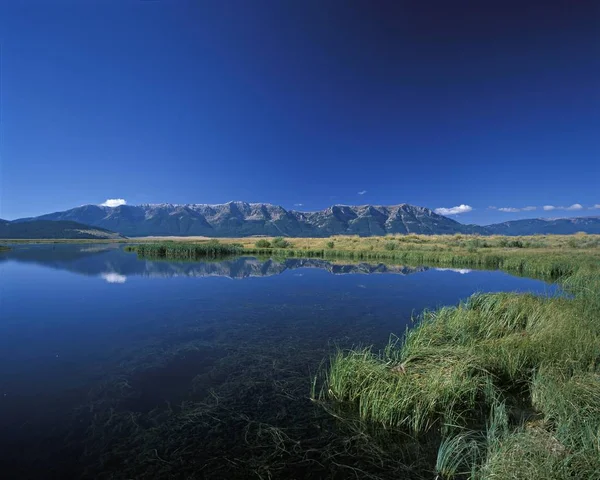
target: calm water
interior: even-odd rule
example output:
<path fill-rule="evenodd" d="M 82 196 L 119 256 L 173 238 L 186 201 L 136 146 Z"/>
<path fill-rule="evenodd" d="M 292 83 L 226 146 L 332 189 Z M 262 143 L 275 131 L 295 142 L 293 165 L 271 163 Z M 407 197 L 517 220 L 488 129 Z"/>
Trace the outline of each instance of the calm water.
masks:
<path fill-rule="evenodd" d="M 347 347 L 358 344 L 384 345 L 391 332 L 401 334 L 410 323 L 411 315 L 425 308 L 455 303 L 478 291 L 529 291 L 548 295 L 554 288 L 542 282 L 497 272 L 372 265 L 336 265 L 320 260 L 260 260 L 247 257 L 212 263 L 189 263 L 140 260 L 117 245 L 21 245 L 0 256 L 0 458 L 4 478 L 270 478 L 346 478 L 343 462 L 351 462 L 347 446 L 334 462 L 324 457 L 324 449 L 348 444 L 328 415 L 309 401 L 311 377 L 335 346 Z"/>

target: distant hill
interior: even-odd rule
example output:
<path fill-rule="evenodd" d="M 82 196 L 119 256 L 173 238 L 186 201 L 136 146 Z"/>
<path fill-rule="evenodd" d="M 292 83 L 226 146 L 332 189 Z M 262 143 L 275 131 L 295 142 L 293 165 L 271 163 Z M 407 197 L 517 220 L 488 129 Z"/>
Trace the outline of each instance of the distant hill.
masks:
<path fill-rule="evenodd" d="M 321 211 L 311 212 L 287 210 L 280 206 L 264 203 L 229 202 L 225 204 L 210 205 L 206 204 L 150 204 L 134 206 L 124 205 L 113 208 L 95 205 L 87 205 L 38 217 L 15 220 L 10 224 L 22 224 L 34 221 L 60 221 L 75 222 L 122 234 L 130 237 L 155 235 L 162 236 L 186 236 L 239 237 L 257 235 L 301 237 L 323 237 L 340 234 L 353 234 L 363 236 L 394 234 L 452 234 L 456 233 L 490 235 L 568 234 L 577 232 L 600 233 L 600 217 L 519 220 L 484 226 L 462 224 L 450 218 L 437 214 L 428 208 L 404 204 L 388 206 L 368 205 L 357 206 L 335 205 Z"/>
<path fill-rule="evenodd" d="M 87 225 L 72 221 L 33 220 L 25 222 L 0 220 L 0 238 L 7 239 L 54 239 L 58 238 L 65 239 L 120 239 L 124 238 L 123 236 L 105 229 Z"/>
<path fill-rule="evenodd" d="M 312 212 L 289 211 L 279 206 L 261 203 L 230 202 L 217 205 L 196 204 L 178 205 L 169 204 L 109 207 L 87 205 L 30 219 L 22 219 L 15 222 L 24 222 L 34 220 L 75 221 L 115 231 L 128 236 L 171 235 L 188 236 L 235 237 L 257 235 L 304 237 L 323 237 L 338 234 L 354 234 L 365 236 L 398 233 L 436 234 L 441 233 L 485 233 L 481 226 L 465 225 L 438 214 L 427 208 L 405 204 L 390 206 L 355 206 L 335 205 L 322 211 Z"/>
<path fill-rule="evenodd" d="M 542 218 L 511 221 L 490 225 L 484 228 L 491 234 L 508 235 L 522 235 L 545 234 L 571 234 L 579 232 L 583 232 L 591 234 L 600 234 L 600 217 L 596 216 L 594 217 L 583 217 L 567 218 L 545 219 Z"/>

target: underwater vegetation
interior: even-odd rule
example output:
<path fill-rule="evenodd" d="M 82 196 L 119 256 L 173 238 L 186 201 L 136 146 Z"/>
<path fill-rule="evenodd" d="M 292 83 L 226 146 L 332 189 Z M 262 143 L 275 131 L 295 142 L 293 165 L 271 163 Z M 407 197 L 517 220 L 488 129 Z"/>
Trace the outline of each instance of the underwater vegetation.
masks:
<path fill-rule="evenodd" d="M 329 346 L 312 333 L 324 317 L 315 315 L 314 321 L 301 324 L 282 322 L 282 318 L 293 318 L 292 307 L 273 306 L 264 308 L 262 323 L 248 328 L 221 329 L 221 319 L 199 325 L 191 321 L 184 334 L 175 332 L 141 350 L 124 351 L 116 371 L 89 392 L 88 401 L 80 407 L 72 419 L 65 444 L 80 460 L 78 478 L 140 478 L 144 479 L 199 478 L 229 479 L 270 478 L 412 478 L 417 468 L 413 462 L 423 467 L 426 453 L 406 436 L 399 436 L 393 448 L 385 448 L 378 433 L 356 421 L 338 419 L 309 398 L 312 373 L 334 343 L 349 346 L 346 334 L 371 328 L 367 319 L 363 325 L 349 324 Z M 306 305 L 302 318 L 314 309 Z M 313 339 L 298 345 L 298 338 Z"/>

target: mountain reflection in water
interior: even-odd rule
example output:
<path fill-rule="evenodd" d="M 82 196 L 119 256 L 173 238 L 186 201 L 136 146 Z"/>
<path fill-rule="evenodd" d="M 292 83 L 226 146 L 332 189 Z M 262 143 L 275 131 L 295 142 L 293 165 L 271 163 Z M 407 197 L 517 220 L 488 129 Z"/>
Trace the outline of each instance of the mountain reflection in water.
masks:
<path fill-rule="evenodd" d="M 123 284 L 129 276 L 160 277 L 173 277 L 177 276 L 200 277 L 215 276 L 233 278 L 261 277 L 278 275 L 288 270 L 303 268 L 313 268 L 325 270 L 335 275 L 346 274 L 362 274 L 389 273 L 403 275 L 425 271 L 428 267 L 412 267 L 396 265 L 361 263 L 348 264 L 317 259 L 296 258 L 276 259 L 260 259 L 253 257 L 239 257 L 207 262 L 200 261 L 188 262 L 140 259 L 135 254 L 124 252 L 120 245 L 81 246 L 65 245 L 20 245 L 0 256 L 0 261 L 9 260 L 20 262 L 33 263 L 88 276 L 99 276 L 109 283 Z"/>

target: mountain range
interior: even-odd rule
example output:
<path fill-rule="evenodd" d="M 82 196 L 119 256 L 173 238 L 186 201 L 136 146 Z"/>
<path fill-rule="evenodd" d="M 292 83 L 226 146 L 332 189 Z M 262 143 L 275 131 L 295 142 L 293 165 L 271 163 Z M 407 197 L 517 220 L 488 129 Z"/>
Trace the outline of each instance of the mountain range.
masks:
<path fill-rule="evenodd" d="M 34 221 L 72 221 L 116 232 L 130 237 L 141 236 L 186 236 L 239 237 L 256 235 L 302 237 L 324 237 L 343 234 L 366 236 L 392 234 L 453 234 L 457 233 L 489 235 L 566 234 L 579 232 L 600 233 L 600 217 L 518 220 L 485 226 L 462 224 L 450 218 L 437 214 L 428 208 L 406 204 L 387 206 L 367 205 L 357 206 L 335 205 L 321 211 L 309 212 L 287 210 L 280 206 L 264 203 L 230 202 L 223 204 L 165 204 L 123 205 L 116 207 L 85 205 L 68 210 L 35 217 L 16 220 L 10 223 L 24 223 Z"/>

